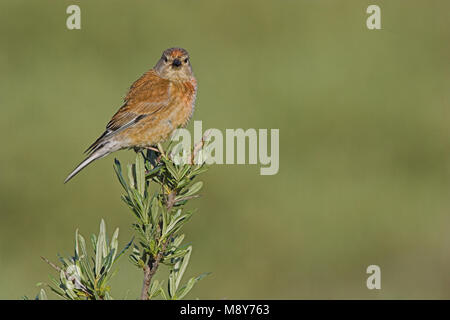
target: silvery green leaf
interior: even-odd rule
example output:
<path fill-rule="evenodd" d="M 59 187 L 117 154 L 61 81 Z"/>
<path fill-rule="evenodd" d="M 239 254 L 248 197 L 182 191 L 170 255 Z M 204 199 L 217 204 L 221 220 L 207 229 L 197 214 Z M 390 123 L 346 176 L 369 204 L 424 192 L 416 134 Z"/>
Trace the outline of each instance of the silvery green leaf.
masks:
<path fill-rule="evenodd" d="M 196 283 L 204 277 L 210 273 L 205 273 L 199 276 L 195 277 L 194 277 L 189 280 L 186 285 L 181 288 L 180 289 L 176 294 L 178 299 L 182 299 L 183 298 L 188 294 L 195 284 Z"/>
<path fill-rule="evenodd" d="M 144 159 L 141 153 L 137 153 L 136 157 L 136 161 L 135 170 L 137 187 L 138 191 L 143 198 L 145 195 L 145 183 L 146 185 L 145 176 L 145 170 Z"/>
<path fill-rule="evenodd" d="M 116 255 L 118 250 L 118 242 L 119 228 L 116 228 L 116 229 L 112 237 L 110 247 L 112 252 L 113 249 L 114 251 L 114 255 L 113 253 L 112 260 L 114 261 Z"/>
<path fill-rule="evenodd" d="M 199 181 L 197 182 L 191 186 L 187 192 L 182 195 L 185 197 L 190 196 L 195 194 L 196 193 L 202 188 L 203 184 L 203 182 L 201 181 Z"/>
<path fill-rule="evenodd" d="M 142 197 L 140 193 L 135 189 L 131 189 L 133 199 L 132 197 L 132 199 L 134 204 L 138 206 L 139 211 L 141 212 L 142 210 L 144 206 L 143 198 Z M 140 213 L 141 217 L 143 215 Z"/>
<path fill-rule="evenodd" d="M 185 164 L 179 174 L 180 180 L 183 179 L 186 174 L 190 169 L 191 166 L 188 164 L 186 164 L 186 166 Z"/>
<path fill-rule="evenodd" d="M 114 262 L 118 260 L 128 249 L 132 244 L 134 240 L 134 236 L 130 241 L 120 252 L 116 257 L 114 261 Z"/>
<path fill-rule="evenodd" d="M 195 278 L 191 278 L 186 285 L 181 288 L 177 292 L 177 298 L 180 300 L 192 289 L 196 281 L 195 282 Z"/>
<path fill-rule="evenodd" d="M 94 290 L 93 292 L 94 298 L 93 299 L 97 300 L 101 300 L 101 298 L 97 291 L 98 290 Z"/>
<path fill-rule="evenodd" d="M 112 256 L 115 255 L 115 249 L 112 249 L 104 260 L 103 263 L 104 272 L 105 274 L 109 272 L 112 265 L 113 260 Z"/>
<path fill-rule="evenodd" d="M 151 204 L 151 198 L 149 197 L 144 197 L 143 201 L 142 216 L 142 221 L 144 225 L 148 225 L 150 223 L 149 220 L 149 215 Z"/>
<path fill-rule="evenodd" d="M 177 188 L 180 189 L 184 188 L 187 185 L 192 181 L 188 178 L 184 178 L 186 179 L 182 179 L 177 185 Z"/>
<path fill-rule="evenodd" d="M 96 253 L 97 249 L 96 251 L 97 241 L 97 236 L 95 234 L 91 234 L 91 237 L 90 237 L 93 249 L 94 249 L 94 253 Z"/>
<path fill-rule="evenodd" d="M 179 222 L 181 223 L 179 223 L 173 227 L 170 233 L 171 234 L 175 234 L 183 227 L 183 223 Z M 184 218 L 187 219 L 187 218 L 188 217 Z M 169 235 L 168 233 L 167 237 Z"/>
<path fill-rule="evenodd" d="M 73 284 L 76 289 L 80 289 L 84 288 L 84 287 L 81 282 L 81 271 L 79 267 L 75 264 L 71 264 L 67 269 L 65 275 L 66 273 L 67 280 L 71 282 Z"/>
<path fill-rule="evenodd" d="M 192 250 L 192 246 L 189 246 L 185 255 L 182 259 L 182 264 L 181 262 L 180 268 L 177 273 L 176 280 L 176 287 L 174 288 L 178 289 L 180 282 L 183 276 L 189 262 Z"/>
<path fill-rule="evenodd" d="M 93 282 L 94 280 L 94 278 L 91 270 L 89 270 L 85 260 L 79 260 L 78 262 L 77 260 L 77 265 L 80 270 L 81 283 L 82 282 Z"/>
<path fill-rule="evenodd" d="M 174 240 L 172 244 L 175 248 L 178 248 L 181 244 L 185 236 L 186 235 L 182 234 L 178 236 L 174 239 Z"/>
<path fill-rule="evenodd" d="M 171 163 L 166 161 L 166 163 L 165 161 L 166 167 L 170 174 L 177 180 L 179 180 L 178 177 L 178 173 L 175 167 Z"/>
<path fill-rule="evenodd" d="M 90 281 L 93 283 L 95 278 L 93 272 L 92 273 L 92 268 L 87 254 L 86 247 L 85 239 L 79 234 L 78 236 L 81 252 L 80 261 L 82 266 L 85 271 L 85 273 Z"/>
<path fill-rule="evenodd" d="M 106 283 L 108 283 L 111 278 L 119 271 L 117 269 L 113 271 L 108 273 L 107 275 L 106 273 L 106 275 L 103 282 Z"/>
<path fill-rule="evenodd" d="M 59 290 L 58 284 L 55 285 L 58 287 L 58 289 L 55 288 L 51 286 L 48 286 L 52 292 L 56 294 L 57 295 L 62 298 L 66 298 L 65 293 L 63 291 Z"/>
<path fill-rule="evenodd" d="M 76 229 L 75 236 L 75 259 L 78 259 L 79 257 L 79 251 L 78 236 L 78 229 Z"/>
<path fill-rule="evenodd" d="M 108 273 L 109 270 L 106 270 L 106 266 L 104 273 L 103 271 L 100 277 L 97 282 L 96 287 L 100 293 L 105 290 L 105 281 L 107 277 Z"/>
<path fill-rule="evenodd" d="M 167 250 L 168 253 L 173 253 L 178 249 L 182 242 L 185 236 L 182 234 L 177 236 L 172 239 L 171 238 L 171 243 L 169 243 Z"/>
<path fill-rule="evenodd" d="M 133 164 L 129 164 L 127 165 L 128 171 L 128 178 L 129 184 L 131 189 L 135 189 L 136 187 L 135 179 L 134 175 L 134 171 L 135 165 Z"/>
<path fill-rule="evenodd" d="M 63 265 L 65 269 L 66 268 L 70 265 L 72 264 L 72 262 L 68 260 L 69 259 L 63 257 L 58 254 L 58 258 Z"/>
<path fill-rule="evenodd" d="M 154 254 L 156 253 L 158 248 L 157 249 L 157 244 L 155 239 L 150 239 L 149 244 L 149 248 L 151 253 Z"/>
<path fill-rule="evenodd" d="M 180 209 L 179 209 L 172 215 L 171 215 L 170 219 L 170 223 L 171 223 L 180 217 L 181 215 L 182 210 Z"/>
<path fill-rule="evenodd" d="M 176 250 L 175 252 L 164 257 L 163 263 L 170 263 L 170 260 L 173 259 L 185 256 L 188 251 L 185 249 L 183 250 Z"/>
<path fill-rule="evenodd" d="M 162 295 L 164 300 L 168 300 L 168 298 L 164 290 L 161 288 L 160 293 L 161 291 L 161 295 Z"/>
<path fill-rule="evenodd" d="M 167 222 L 168 217 L 167 216 L 168 212 L 167 214 L 166 208 L 163 207 L 161 211 L 162 219 L 162 234 L 164 235 L 166 234 Z"/>
<path fill-rule="evenodd" d="M 77 295 L 73 292 L 74 287 L 73 283 L 66 278 L 63 270 L 61 270 L 60 275 L 60 279 L 61 283 L 63 286 L 65 294 L 71 299 L 76 299 L 77 297 Z"/>
<path fill-rule="evenodd" d="M 129 189 L 128 188 L 127 184 L 122 175 L 122 171 L 120 162 L 116 159 L 114 159 L 115 165 L 114 164 L 114 169 L 118 178 L 118 179 L 120 183 L 124 189 L 125 190 Z"/>
<path fill-rule="evenodd" d="M 105 300 L 113 300 L 112 296 L 110 295 L 108 291 L 106 291 L 104 297 Z"/>
<path fill-rule="evenodd" d="M 38 300 L 48 300 L 47 294 L 46 294 L 45 290 L 41 288 L 38 296 Z"/>
<path fill-rule="evenodd" d="M 163 285 L 163 280 L 160 284 L 158 280 L 154 280 L 151 284 L 151 285 L 149 289 L 149 295 L 148 299 L 151 299 L 158 296 L 159 295 L 161 290 L 161 286 Z"/>
<path fill-rule="evenodd" d="M 176 290 L 176 274 L 177 272 L 175 271 L 178 265 L 176 263 L 174 267 L 169 274 L 168 285 L 168 293 L 170 298 L 173 299 L 175 298 Z"/>
<path fill-rule="evenodd" d="M 152 224 L 156 224 L 158 220 L 159 209 L 158 200 L 156 196 L 156 195 L 152 197 L 151 204 L 151 212 Z"/>
<path fill-rule="evenodd" d="M 146 177 L 148 178 L 152 176 L 156 173 L 160 171 L 162 168 L 162 166 L 158 166 L 154 168 L 147 172 Z"/>
<path fill-rule="evenodd" d="M 109 251 L 106 240 L 106 229 L 105 222 L 102 218 L 100 226 L 100 231 L 99 236 L 100 238 L 100 233 L 102 238 L 101 245 L 103 258 L 106 258 L 107 254 L 108 256 Z"/>
<path fill-rule="evenodd" d="M 194 169 L 190 174 L 189 176 L 191 177 L 196 176 L 202 173 L 207 171 L 208 169 L 208 167 L 206 166 L 198 166 L 198 168 Z"/>
<path fill-rule="evenodd" d="M 172 220 L 168 226 L 164 229 L 163 230 L 163 238 L 167 237 L 171 232 L 175 231 L 176 227 L 181 227 L 180 222 L 190 216 L 191 215 L 187 214 L 181 215 L 181 209 L 179 209 L 175 215 L 174 215 Z"/>
<path fill-rule="evenodd" d="M 132 251 L 132 252 L 129 257 L 130 261 L 137 266 L 140 267 L 140 260 L 141 254 L 139 248 L 135 245 L 134 244 Z"/>
<path fill-rule="evenodd" d="M 129 258 L 130 262 L 134 265 L 138 267 L 140 267 L 139 260 L 139 258 L 135 256 L 130 255 Z"/>
<path fill-rule="evenodd" d="M 97 280 L 99 277 L 102 265 L 103 249 L 103 242 L 104 232 L 102 232 L 102 222 L 100 225 L 100 231 L 97 240 L 95 254 L 95 273 Z"/>

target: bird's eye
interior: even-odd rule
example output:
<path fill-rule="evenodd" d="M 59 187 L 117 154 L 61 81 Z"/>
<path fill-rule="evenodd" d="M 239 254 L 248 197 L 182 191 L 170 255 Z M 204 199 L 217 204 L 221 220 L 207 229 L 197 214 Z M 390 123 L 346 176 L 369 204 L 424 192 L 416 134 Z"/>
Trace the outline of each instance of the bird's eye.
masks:
<path fill-rule="evenodd" d="M 188 58 L 187 57 L 184 61 L 184 63 L 187 63 L 188 62 Z"/>
<path fill-rule="evenodd" d="M 164 57 L 164 61 L 167 63 L 168 60 L 167 57 Z"/>

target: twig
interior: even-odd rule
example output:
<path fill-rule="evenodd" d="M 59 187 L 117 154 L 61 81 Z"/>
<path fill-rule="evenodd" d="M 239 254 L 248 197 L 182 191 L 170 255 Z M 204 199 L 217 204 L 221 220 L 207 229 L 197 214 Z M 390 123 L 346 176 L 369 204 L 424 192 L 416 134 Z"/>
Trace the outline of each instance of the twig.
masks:
<path fill-rule="evenodd" d="M 168 243 L 168 239 L 163 244 L 162 248 L 158 253 L 155 258 L 151 257 L 149 260 L 148 264 L 144 266 L 144 276 L 143 285 L 141 293 L 141 300 L 148 300 L 148 292 L 151 282 L 152 277 L 153 277 L 156 272 L 160 262 L 165 252 Z"/>
<path fill-rule="evenodd" d="M 141 300 L 148 300 L 148 291 L 150 287 L 151 281 L 158 268 L 160 262 L 165 252 L 170 239 L 170 236 L 163 242 L 161 250 L 157 253 L 156 257 L 150 256 L 148 263 L 144 267 L 144 276 L 143 285 L 141 293 Z M 167 211 L 170 212 L 175 203 L 176 193 L 177 192 L 173 191 L 168 194 L 166 204 Z"/>
<path fill-rule="evenodd" d="M 169 193 L 167 197 L 166 207 L 168 212 L 172 209 L 175 203 L 176 193 L 177 192 L 173 191 Z"/>
<path fill-rule="evenodd" d="M 211 130 L 207 130 L 204 134 L 199 142 L 195 145 L 193 151 L 191 155 L 190 163 L 189 164 L 193 165 L 194 163 L 195 158 L 199 152 L 203 147 L 207 139 L 211 133 Z"/>
<path fill-rule="evenodd" d="M 57 271 L 60 272 L 62 271 L 62 269 L 50 261 L 46 258 L 42 256 L 41 255 L 41 259 L 43 259 L 43 260 Z"/>

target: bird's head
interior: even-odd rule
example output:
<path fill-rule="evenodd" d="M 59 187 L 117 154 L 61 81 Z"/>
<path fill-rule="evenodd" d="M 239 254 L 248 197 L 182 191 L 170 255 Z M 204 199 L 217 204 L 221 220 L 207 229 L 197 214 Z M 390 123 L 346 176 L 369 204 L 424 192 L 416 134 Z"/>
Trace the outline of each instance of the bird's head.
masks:
<path fill-rule="evenodd" d="M 164 51 L 160 59 L 157 63 L 154 68 L 162 78 L 174 81 L 186 81 L 192 79 L 193 75 L 188 52 L 184 49 L 180 48 L 169 48 Z"/>

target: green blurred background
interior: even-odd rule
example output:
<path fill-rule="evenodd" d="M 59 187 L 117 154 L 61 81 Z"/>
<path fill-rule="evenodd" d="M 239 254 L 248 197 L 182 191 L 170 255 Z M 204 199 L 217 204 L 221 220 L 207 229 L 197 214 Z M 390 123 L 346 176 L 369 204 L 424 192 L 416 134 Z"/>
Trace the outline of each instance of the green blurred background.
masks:
<path fill-rule="evenodd" d="M 259 176 L 259 165 L 216 165 L 204 175 L 203 197 L 190 205 L 199 209 L 184 232 L 194 248 L 187 276 L 209 271 L 213 274 L 201 281 L 188 297 L 211 299 L 309 299 L 450 298 L 450 87 L 450 3 L 446 1 L 376 1 L 381 8 L 382 30 L 369 31 L 366 27 L 366 8 L 375 1 L 286 1 L 134 1 L 49 1 L 2 0 L 0 4 L 0 130 L 2 145 L 0 164 L 0 299 L 19 299 L 23 294 L 33 298 L 38 291 L 35 283 L 46 280 L 53 270 L 40 259 L 41 255 L 56 261 L 56 254 L 72 255 L 75 228 L 86 236 L 97 231 L 101 217 L 106 219 L 109 235 L 118 226 L 122 245 L 130 240 L 132 216 L 120 198 L 122 191 L 112 169 L 114 156 L 126 163 L 135 157 L 132 151 L 121 151 L 90 166 L 66 186 L 61 182 L 82 158 L 82 151 L 102 132 L 108 120 L 119 107 L 129 85 L 156 62 L 165 48 L 179 46 L 187 48 L 200 86 L 194 120 L 202 120 L 205 128 L 280 128 L 280 171 L 274 176 Z M 138 298 L 142 276 L 126 259 L 121 260 L 112 293 L 115 298 Z M 373 263 L 382 267 L 382 290 L 366 289 L 366 268 Z M 72 3 L 81 6 L 82 30 L 66 29 L 66 7 Z"/>

